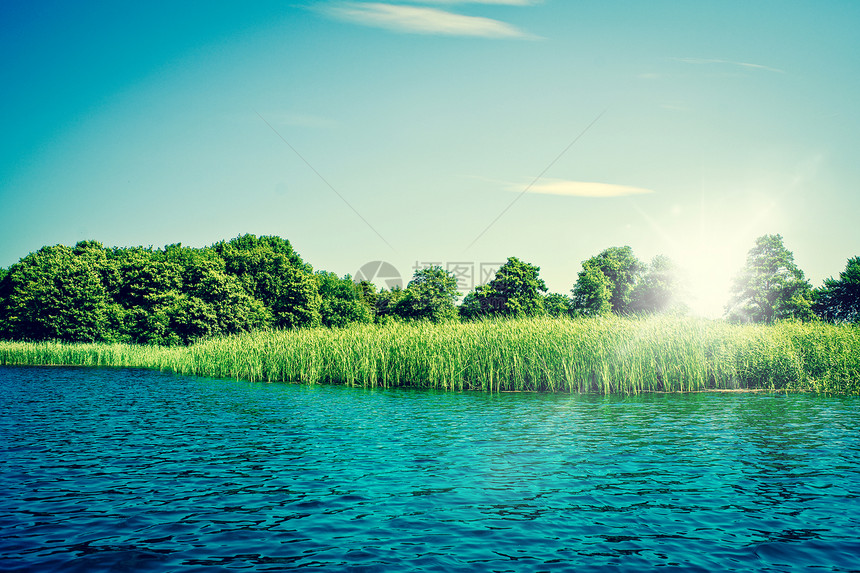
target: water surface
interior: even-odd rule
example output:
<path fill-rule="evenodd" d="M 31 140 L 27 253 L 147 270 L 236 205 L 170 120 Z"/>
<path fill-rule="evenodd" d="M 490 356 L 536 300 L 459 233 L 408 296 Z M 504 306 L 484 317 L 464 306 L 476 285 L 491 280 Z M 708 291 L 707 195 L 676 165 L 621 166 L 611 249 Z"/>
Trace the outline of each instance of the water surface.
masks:
<path fill-rule="evenodd" d="M 254 383 L 177 376 L 140 370 L 0 367 L 0 571 L 274 571 L 303 568 L 337 571 L 452 571 L 647 570 L 651 569 L 792 571 L 816 567 L 829 572 L 860 569 L 860 399 L 801 395 L 729 394 L 654 395 L 627 397 L 462 393 Z"/>

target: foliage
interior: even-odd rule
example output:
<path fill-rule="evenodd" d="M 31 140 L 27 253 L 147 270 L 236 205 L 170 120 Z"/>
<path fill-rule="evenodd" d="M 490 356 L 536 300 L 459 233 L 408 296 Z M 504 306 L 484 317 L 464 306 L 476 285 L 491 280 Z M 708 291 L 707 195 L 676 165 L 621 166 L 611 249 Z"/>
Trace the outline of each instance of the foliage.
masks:
<path fill-rule="evenodd" d="M 572 291 L 575 311 L 585 315 L 600 315 L 610 310 L 616 314 L 624 314 L 633 310 L 630 306 L 634 287 L 645 269 L 644 264 L 636 258 L 630 246 L 612 247 L 587 260 L 582 263 L 583 268 Z M 602 279 L 597 273 L 603 274 Z"/>
<path fill-rule="evenodd" d="M 94 245 L 84 245 L 75 251 L 65 246 L 44 247 L 11 266 L 3 280 L 3 326 L 4 336 L 15 339 L 61 339 L 71 341 L 101 341 L 110 339 L 108 327 L 116 311 L 103 281 L 103 273 L 107 266 L 105 252 Z"/>
<path fill-rule="evenodd" d="M 367 280 L 363 280 L 355 284 L 356 290 L 361 300 L 367 305 L 371 312 L 371 316 L 375 316 L 375 311 L 378 295 L 375 285 L 371 282 Z"/>
<path fill-rule="evenodd" d="M 115 267 L 118 273 L 118 282 L 114 298 L 122 307 L 122 327 L 118 329 L 121 339 L 139 343 L 166 344 L 185 344 L 202 337 L 237 333 L 267 326 L 271 323 L 271 314 L 262 303 L 249 295 L 237 278 L 226 273 L 223 262 L 212 249 L 199 249 L 185 248 L 178 245 L 168 245 L 163 251 L 141 248 L 115 249 L 113 253 Z"/>
<path fill-rule="evenodd" d="M 793 319 L 808 320 L 812 318 L 811 302 L 813 297 L 811 287 L 801 271 L 794 262 L 793 254 L 783 244 L 781 235 L 765 235 L 757 239 L 754 247 L 749 251 L 745 265 L 735 280 L 732 289 L 732 295 L 726 311 L 727 318 L 732 321 L 769 323 L 781 319 Z"/>
<path fill-rule="evenodd" d="M 485 285 L 480 285 L 467 295 L 460 310 L 461 315 L 467 318 L 495 315 L 513 317 L 538 316 L 545 314 L 543 293 L 547 290 L 546 284 L 539 276 L 540 267 L 524 262 L 515 257 L 510 257 L 497 271 L 493 280 Z"/>
<path fill-rule="evenodd" d="M 611 299 L 613 286 L 611 282 L 592 258 L 583 263 L 583 269 L 580 273 L 572 291 L 572 310 L 576 315 L 589 316 L 598 316 L 608 314 L 612 311 Z"/>
<path fill-rule="evenodd" d="M 585 261 L 570 296 L 547 292 L 538 267 L 510 257 L 491 282 L 468 293 L 458 310 L 456 277 L 438 267 L 417 271 L 406 289 L 376 290 L 373 284 L 312 270 L 283 238 L 245 235 L 201 249 L 171 245 L 158 249 L 140 247 L 106 248 L 96 241 L 81 241 L 72 248 L 61 245 L 43 248 L 0 272 L 0 336 L 11 339 L 133 343 L 166 345 L 187 344 L 206 338 L 245 333 L 259 329 L 324 325 L 341 327 L 372 322 L 384 324 L 406 320 L 449 321 L 459 315 L 464 318 L 551 316 L 597 317 L 606 314 L 678 312 L 679 279 L 673 262 L 659 255 L 646 267 L 633 254 L 631 247 L 612 247 Z M 828 321 L 860 322 L 860 256 L 849 260 L 845 271 L 813 293 L 778 234 L 759 238 L 737 280 L 729 317 L 737 321 L 770 322 L 782 319 L 809 319 L 813 310 Z"/>
<path fill-rule="evenodd" d="M 374 297 L 374 322 L 381 324 L 385 324 L 399 320 L 396 310 L 398 303 L 405 295 L 405 290 L 397 286 L 387 290 L 383 289 Z"/>
<path fill-rule="evenodd" d="M 823 286 L 815 291 L 815 297 L 814 310 L 817 315 L 826 320 L 840 322 L 860 323 L 860 256 L 848 259 L 844 272 L 841 272 L 838 279 L 830 278 L 826 279 Z"/>
<path fill-rule="evenodd" d="M 343 327 L 353 323 L 370 323 L 373 319 L 373 313 L 362 294 L 362 287 L 355 284 L 349 275 L 340 278 L 334 273 L 319 271 L 315 275 L 321 300 L 320 309 L 321 324 L 330 327 Z"/>
<path fill-rule="evenodd" d="M 500 299 L 492 296 L 488 285 L 478 285 L 471 291 L 467 293 L 458 309 L 458 313 L 462 319 L 470 320 L 489 315 L 494 311 L 493 306 Z"/>
<path fill-rule="evenodd" d="M 548 316 L 556 318 L 570 315 L 571 305 L 571 299 L 565 295 L 558 293 L 547 293 L 544 297 L 543 302 L 543 306 Z"/>
<path fill-rule="evenodd" d="M 11 338 L 11 334 L 8 330 L 7 319 L 6 320 L 7 310 L 6 300 L 8 299 L 11 289 L 11 280 L 9 277 L 9 271 L 6 269 L 0 268 L 0 339 L 5 338 Z"/>
<path fill-rule="evenodd" d="M 273 326 L 280 328 L 320 325 L 320 310 L 321 298 L 310 266 L 304 263 L 287 240 L 270 236 L 257 237 L 248 233 L 230 241 L 217 243 L 213 248 L 224 261 L 226 272 L 237 277 L 247 293 L 264 304 L 272 314 Z"/>
<path fill-rule="evenodd" d="M 664 255 L 656 255 L 645 272 L 635 284 L 631 295 L 630 310 L 635 313 L 660 313 L 672 310 L 679 312 L 683 312 L 685 308 L 678 298 L 681 290 L 679 271 L 674 262 Z"/>
<path fill-rule="evenodd" d="M 457 319 L 457 310 L 455 303 L 460 294 L 457 290 L 458 283 L 454 274 L 437 266 L 432 266 L 416 270 L 403 295 L 397 302 L 394 310 L 397 315 L 404 319 L 421 320 L 429 320 L 435 323 Z"/>
<path fill-rule="evenodd" d="M 234 267 L 252 271 L 252 263 L 258 263 L 257 268 L 277 269 L 280 263 L 292 265 L 283 275 L 271 280 L 258 291 L 270 294 L 275 289 L 281 296 L 269 298 L 274 304 L 272 309 L 245 289 L 246 284 L 256 287 L 260 281 L 243 281 L 239 275 L 228 272 L 225 261 L 215 248 L 192 249 L 175 244 L 160 250 L 141 247 L 107 249 L 96 241 L 81 241 L 73 248 L 60 245 L 43 248 L 27 256 L 11 267 L 0 282 L 0 335 L 11 339 L 124 342 L 167 345 L 186 344 L 203 337 L 233 334 L 274 325 L 277 310 L 282 323 L 295 314 L 301 322 L 303 312 L 314 318 L 312 304 L 318 296 L 315 283 L 302 262 L 285 241 L 269 238 L 258 240 L 246 236 L 226 250 Z M 311 301 L 311 305 L 294 304 L 303 297 Z M 289 289 L 291 277 L 300 288 Z"/>

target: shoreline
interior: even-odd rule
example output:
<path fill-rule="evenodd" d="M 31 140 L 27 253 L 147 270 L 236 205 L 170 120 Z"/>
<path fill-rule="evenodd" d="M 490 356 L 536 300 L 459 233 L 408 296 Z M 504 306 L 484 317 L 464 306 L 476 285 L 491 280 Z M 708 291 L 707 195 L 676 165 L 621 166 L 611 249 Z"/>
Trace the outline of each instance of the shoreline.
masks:
<path fill-rule="evenodd" d="M 701 319 L 670 317 L 603 317 L 582 319 L 518 319 L 436 324 L 410 323 L 257 332 L 206 340 L 187 346 L 150 346 L 123 344 L 0 341 L 0 365 L 51 365 L 143 368 L 188 375 L 254 381 L 343 384 L 360 387 L 417 387 L 448 391 L 527 392 L 635 395 L 649 393 L 732 392 L 809 392 L 831 394 L 860 394 L 860 326 L 785 322 L 774 325 L 739 325 Z"/>

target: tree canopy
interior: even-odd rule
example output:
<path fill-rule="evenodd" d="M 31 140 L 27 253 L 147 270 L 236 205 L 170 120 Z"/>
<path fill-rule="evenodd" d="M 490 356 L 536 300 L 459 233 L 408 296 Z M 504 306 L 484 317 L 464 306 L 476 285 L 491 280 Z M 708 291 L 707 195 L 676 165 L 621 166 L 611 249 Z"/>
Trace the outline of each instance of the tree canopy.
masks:
<path fill-rule="evenodd" d="M 494 315 L 516 317 L 542 315 L 546 313 L 543 304 L 543 294 L 548 290 L 544 280 L 539 277 L 540 268 L 522 261 L 515 257 L 510 257 L 497 271 L 493 280 L 476 288 L 467 295 L 461 307 L 461 315 L 467 318 L 471 318 L 484 315 Z"/>
<path fill-rule="evenodd" d="M 679 269 L 672 259 L 664 255 L 656 255 L 636 282 L 632 291 L 629 309 L 635 313 L 661 313 L 670 311 L 685 312 L 686 306 L 682 300 L 683 296 Z"/>
<path fill-rule="evenodd" d="M 838 279 L 831 278 L 825 279 L 823 286 L 815 291 L 815 297 L 814 310 L 817 315 L 826 320 L 837 322 L 843 322 L 860 323 L 860 255 L 849 259 L 844 270 L 839 275 Z"/>
<path fill-rule="evenodd" d="M 613 285 L 609 278 L 604 273 L 593 258 L 583 262 L 583 269 L 579 272 L 577 281 L 571 291 L 572 297 L 572 310 L 577 314 L 588 316 L 597 316 L 610 313 L 612 309 L 611 300 Z"/>
<path fill-rule="evenodd" d="M 452 273 L 437 266 L 433 266 L 416 270 L 403 295 L 395 304 L 395 313 L 402 318 L 407 319 L 429 320 L 433 322 L 440 322 L 454 319 L 458 316 L 455 303 L 461 294 L 457 291 L 457 279 Z"/>
<path fill-rule="evenodd" d="M 609 248 L 582 263 L 583 269 L 578 275 L 578 279 L 572 290 L 574 310 L 586 315 L 602 314 L 610 311 L 616 314 L 624 314 L 633 310 L 630 306 L 635 285 L 646 267 L 634 254 L 630 246 Z"/>
<path fill-rule="evenodd" d="M 47 246 L 23 258 L 4 272 L 0 284 L 0 336 L 11 339 L 186 344 L 202 337 L 230 334 L 266 327 L 289 327 L 319 324 L 321 296 L 309 268 L 282 238 L 245 236 L 200 249 L 171 245 L 158 249 L 140 247 L 106 248 L 96 241 L 80 241 L 73 249 L 63 245 Z"/>
<path fill-rule="evenodd" d="M 420 320 L 437 322 L 486 316 L 513 317 L 548 315 L 553 317 L 672 312 L 684 312 L 680 274 L 672 259 L 658 254 L 647 266 L 639 260 L 629 246 L 609 248 L 583 262 L 570 296 L 549 292 L 538 267 L 511 256 L 489 283 L 475 287 L 457 308 L 457 277 L 438 266 L 417 270 L 407 287 L 376 291 L 374 284 L 323 271 L 314 272 L 285 238 L 247 234 L 200 249 L 173 244 L 157 250 L 151 247 L 107 248 L 97 241 L 81 241 L 73 247 L 47 245 L 0 272 L 0 337 L 9 339 L 160 344 L 187 344 L 205 337 L 227 335 L 263 328 L 341 327 L 356 323 Z M 809 319 L 816 316 L 829 321 L 860 323 L 860 257 L 849 258 L 845 270 L 813 291 L 779 235 L 759 236 L 734 284 L 726 315 L 730 320 L 768 323 L 783 319 Z"/>
<path fill-rule="evenodd" d="M 120 320 L 119 308 L 113 303 L 108 289 L 114 277 L 108 269 L 106 253 L 93 245 L 78 245 L 82 248 L 74 250 L 62 245 L 45 247 L 29 255 L 11 267 L 3 280 L 3 298 L 0 313 L 0 329 L 5 337 L 36 340 L 57 339 L 81 342 L 104 340 L 106 331 Z"/>
<path fill-rule="evenodd" d="M 794 262 L 793 253 L 784 246 L 782 236 L 777 234 L 760 236 L 756 241 L 754 246 L 748 253 L 745 265 L 735 279 L 732 288 L 731 297 L 726 310 L 727 318 L 734 321 L 745 322 L 771 323 L 775 320 L 792 318 L 806 320 L 812 317 L 811 305 L 812 301 L 812 290 L 803 273 Z"/>
<path fill-rule="evenodd" d="M 238 278 L 247 292 L 271 310 L 274 326 L 280 328 L 320 325 L 320 309 L 321 299 L 310 266 L 304 263 L 288 241 L 279 237 L 268 236 L 258 237 L 247 234 L 230 241 L 217 243 L 213 248 L 224 261 L 226 271 Z"/>
<path fill-rule="evenodd" d="M 320 307 L 321 322 L 323 326 L 334 327 L 343 327 L 353 323 L 369 323 L 373 321 L 373 314 L 371 308 L 364 298 L 368 286 L 354 283 L 349 274 L 340 279 L 335 273 L 320 271 L 315 275 L 321 300 Z"/>

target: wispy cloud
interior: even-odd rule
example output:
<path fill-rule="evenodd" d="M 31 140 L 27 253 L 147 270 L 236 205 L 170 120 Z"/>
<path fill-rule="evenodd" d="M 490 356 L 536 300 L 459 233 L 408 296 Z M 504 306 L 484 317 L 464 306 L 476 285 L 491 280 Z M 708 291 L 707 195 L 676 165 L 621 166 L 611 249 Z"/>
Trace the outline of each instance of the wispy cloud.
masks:
<path fill-rule="evenodd" d="M 785 71 L 780 69 L 755 63 L 743 62 L 714 58 L 671 58 L 675 61 L 690 64 L 696 64 L 698 65 L 709 64 L 728 65 L 741 67 L 749 69 L 754 69 L 779 73 L 786 73 Z"/>
<path fill-rule="evenodd" d="M 339 19 L 364 25 L 377 27 L 394 31 L 407 33 L 494 38 L 528 38 L 528 34 L 511 25 L 501 21 L 489 18 L 463 15 L 439 9 L 422 6 L 411 6 L 377 3 L 344 2 L 330 5 L 322 10 L 329 15 Z M 514 2 L 523 0 L 496 0 L 496 4 Z"/>
<path fill-rule="evenodd" d="M 401 3 L 438 4 L 480 4 L 495 5 L 518 6 L 528 6 L 537 4 L 542 2 L 542 0 L 400 0 Z"/>
<path fill-rule="evenodd" d="M 610 198 L 653 193 L 652 190 L 636 187 L 594 182 L 585 182 L 565 180 L 547 180 L 546 182 L 538 183 L 531 186 L 528 192 L 533 193 L 595 198 Z M 511 190 L 516 190 L 512 185 Z"/>

